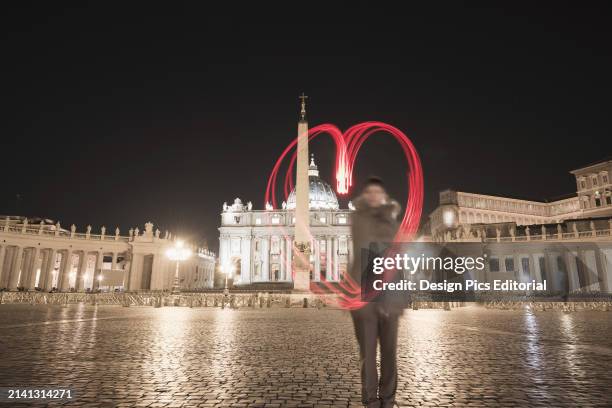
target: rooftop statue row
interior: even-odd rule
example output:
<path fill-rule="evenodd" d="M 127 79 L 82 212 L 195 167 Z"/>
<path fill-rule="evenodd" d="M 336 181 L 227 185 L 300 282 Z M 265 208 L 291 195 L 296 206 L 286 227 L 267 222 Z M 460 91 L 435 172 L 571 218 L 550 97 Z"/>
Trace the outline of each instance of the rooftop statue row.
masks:
<path fill-rule="evenodd" d="M 224 212 L 237 212 L 252 211 L 253 206 L 251 201 L 248 201 L 245 206 L 240 199 L 236 198 L 233 204 L 229 205 L 224 201 L 222 208 Z M 266 201 L 265 206 L 265 210 L 270 211 L 274 210 L 272 204 Z M 349 200 L 348 207 L 349 210 L 354 210 L 355 208 L 351 200 L 350 202 Z M 287 209 L 288 205 L 286 201 L 282 201 L 282 209 L 285 210 Z"/>
<path fill-rule="evenodd" d="M 62 228 L 60 222 L 53 224 L 48 224 L 49 220 L 41 220 L 36 224 L 31 224 L 28 218 L 17 217 L 9 217 L 7 216 L 4 221 L 4 225 L 0 229 L 2 232 L 16 232 L 26 234 L 50 235 L 74 238 L 83 238 L 88 239 L 92 238 L 104 240 L 132 240 L 140 236 L 144 237 L 161 239 L 161 231 L 157 229 L 153 231 L 154 224 L 147 221 L 142 235 L 138 227 L 129 229 L 129 237 L 121 236 L 119 227 L 115 228 L 114 235 L 107 234 L 107 230 L 105 226 L 101 226 L 99 234 L 92 234 L 92 225 L 87 225 L 85 233 L 76 233 L 76 227 L 73 223 L 69 230 Z M 166 230 L 163 239 L 172 239 L 172 235 Z"/>

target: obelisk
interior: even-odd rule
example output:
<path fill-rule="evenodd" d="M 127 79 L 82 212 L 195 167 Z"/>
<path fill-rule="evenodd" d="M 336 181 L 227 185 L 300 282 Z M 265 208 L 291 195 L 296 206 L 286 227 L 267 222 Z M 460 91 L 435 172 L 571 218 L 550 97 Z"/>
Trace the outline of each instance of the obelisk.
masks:
<path fill-rule="evenodd" d="M 310 290 L 310 254 L 309 205 L 309 187 L 308 164 L 308 125 L 306 117 L 306 102 L 307 96 L 302 93 L 300 97 L 301 101 L 301 109 L 298 124 L 297 158 L 296 171 L 296 196 L 295 219 L 295 232 L 293 254 L 294 291 L 299 292 L 306 292 Z"/>

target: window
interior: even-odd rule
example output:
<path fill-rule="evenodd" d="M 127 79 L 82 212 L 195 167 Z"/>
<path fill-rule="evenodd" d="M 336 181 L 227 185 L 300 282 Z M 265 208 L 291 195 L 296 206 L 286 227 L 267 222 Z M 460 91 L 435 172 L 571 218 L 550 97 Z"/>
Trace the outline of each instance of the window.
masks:
<path fill-rule="evenodd" d="M 598 184 L 597 176 L 593 176 L 592 179 L 592 184 L 593 186 L 597 186 Z"/>
<path fill-rule="evenodd" d="M 510 272 L 514 271 L 514 258 L 512 257 L 506 257 L 504 261 L 505 266 L 505 270 L 506 272 Z"/>
<path fill-rule="evenodd" d="M 585 179 L 581 179 L 580 182 L 580 189 L 582 189 L 582 190 L 586 189 L 586 181 Z"/>
<path fill-rule="evenodd" d="M 321 223 L 326 223 L 326 218 L 324 217 L 320 217 L 319 220 Z"/>
<path fill-rule="evenodd" d="M 497 258 L 490 258 L 489 261 L 489 271 L 492 272 L 499 272 L 500 270 L 500 266 L 499 259 Z"/>
<path fill-rule="evenodd" d="M 256 225 L 261 225 L 261 219 L 259 218 L 258 217 L 255 221 Z"/>
<path fill-rule="evenodd" d="M 338 217 L 338 223 L 341 224 L 346 224 L 346 218 L 344 217 Z"/>
<path fill-rule="evenodd" d="M 603 174 L 602 172 L 602 183 L 604 184 L 608 184 L 609 180 L 608 182 L 608 174 L 604 172 Z"/>
<path fill-rule="evenodd" d="M 272 220 L 272 224 L 279 224 L 280 222 L 280 221 L 279 217 L 273 217 Z"/>

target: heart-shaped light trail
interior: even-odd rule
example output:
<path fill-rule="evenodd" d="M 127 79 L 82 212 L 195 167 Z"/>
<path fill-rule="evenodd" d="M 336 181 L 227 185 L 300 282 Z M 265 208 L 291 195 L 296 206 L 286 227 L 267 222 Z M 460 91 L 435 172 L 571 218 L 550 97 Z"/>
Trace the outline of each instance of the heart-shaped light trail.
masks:
<path fill-rule="evenodd" d="M 309 142 L 320 134 L 329 134 L 334 140 L 336 147 L 335 173 L 336 177 L 336 189 L 338 194 L 344 195 L 348 194 L 353 184 L 353 169 L 359 149 L 368 138 L 376 133 L 388 133 L 394 137 L 403 151 L 407 161 L 407 174 L 408 193 L 404 215 L 394 241 L 398 242 L 411 239 L 417 231 L 421 215 L 423 202 L 423 174 L 420 159 L 416 150 L 410 139 L 401 131 L 397 128 L 382 122 L 371 121 L 354 125 L 343 133 L 333 124 L 323 124 L 309 129 Z M 339 295 L 339 304 L 348 309 L 358 309 L 366 303 L 362 300 L 360 285 L 352 279 L 347 274 L 338 286 L 324 281 L 327 288 Z M 281 164 L 286 157 L 297 145 L 297 137 L 286 147 L 276 162 L 268 179 L 265 197 L 265 203 L 272 203 L 273 207 L 278 208 L 275 193 L 278 174 Z M 284 180 L 284 195 L 286 200 L 293 187 L 293 171 L 297 153 L 293 151 Z M 392 275 L 385 274 L 384 280 L 392 280 Z"/>

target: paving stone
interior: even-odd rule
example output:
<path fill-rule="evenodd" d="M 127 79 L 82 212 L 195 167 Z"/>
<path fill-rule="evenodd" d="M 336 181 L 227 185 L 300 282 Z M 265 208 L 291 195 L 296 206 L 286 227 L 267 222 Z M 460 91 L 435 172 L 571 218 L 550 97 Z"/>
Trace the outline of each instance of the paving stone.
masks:
<path fill-rule="evenodd" d="M 357 349 L 349 313 L 340 310 L 268 309 L 223 310 L 210 308 L 151 308 L 73 305 L 67 306 L 0 305 L 0 387 L 69 387 L 75 391 L 75 400 L 17 404 L 11 406 L 185 407 L 361 407 Z M 400 406 L 494 407 L 513 406 L 611 406 L 612 402 L 608 389 L 612 381 L 612 321 L 610 313 L 593 311 L 572 313 L 487 310 L 483 308 L 468 307 L 451 310 L 407 310 L 401 321 L 398 354 L 399 377 L 397 398 Z"/>

